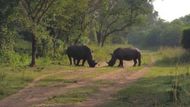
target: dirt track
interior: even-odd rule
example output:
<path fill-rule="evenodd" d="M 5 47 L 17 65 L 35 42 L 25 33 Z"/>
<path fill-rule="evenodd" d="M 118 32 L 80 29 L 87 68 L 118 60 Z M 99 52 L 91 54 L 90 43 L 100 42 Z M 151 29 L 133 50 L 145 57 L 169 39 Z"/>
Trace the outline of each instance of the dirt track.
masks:
<path fill-rule="evenodd" d="M 55 73 L 43 75 L 43 76 L 37 78 L 31 83 L 26 87 L 15 94 L 8 97 L 0 101 L 0 107 L 23 107 L 38 106 L 42 107 L 46 106 L 51 107 L 96 107 L 112 99 L 112 95 L 116 94 L 119 90 L 138 80 L 140 78 L 144 76 L 149 70 L 150 66 L 145 66 L 145 67 L 138 71 L 126 72 L 126 69 L 121 68 L 113 72 L 107 73 L 103 75 L 94 78 L 81 80 L 79 82 L 66 85 L 62 85 L 43 87 L 35 87 L 36 82 L 37 83 L 44 78 L 45 78 L 52 75 L 64 73 L 66 72 L 60 71 L 59 71 Z M 53 96 L 57 96 L 67 92 L 68 90 L 79 87 L 85 86 L 93 83 L 91 82 L 97 80 L 113 80 L 117 82 L 112 85 L 109 85 L 105 87 L 100 87 L 100 91 L 97 93 L 95 93 L 91 96 L 85 101 L 80 103 L 81 104 L 71 104 L 67 105 L 59 104 L 48 105 L 44 104 L 44 100 L 45 101 Z M 89 68 L 82 72 L 80 70 L 77 72 L 67 72 L 68 74 L 70 73 L 78 75 L 81 75 L 81 73 L 91 73 L 95 71 L 95 69 Z"/>

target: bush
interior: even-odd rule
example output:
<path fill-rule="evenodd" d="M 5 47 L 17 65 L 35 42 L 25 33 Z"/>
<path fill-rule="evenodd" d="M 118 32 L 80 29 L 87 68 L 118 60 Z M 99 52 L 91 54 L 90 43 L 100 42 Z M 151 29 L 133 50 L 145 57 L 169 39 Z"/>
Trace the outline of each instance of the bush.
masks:
<path fill-rule="evenodd" d="M 115 36 L 113 36 L 111 40 L 112 44 L 124 44 L 126 40 L 124 38 L 117 35 Z"/>
<path fill-rule="evenodd" d="M 188 49 L 190 49 L 190 29 L 187 29 L 183 31 L 182 41 L 181 41 L 183 48 Z"/>
<path fill-rule="evenodd" d="M 0 62 L 1 64 L 5 63 L 3 64 L 8 64 L 12 66 L 21 65 L 27 64 L 29 60 L 29 56 L 25 54 L 21 55 L 13 51 L 8 51 L 6 52 L 0 52 Z"/>

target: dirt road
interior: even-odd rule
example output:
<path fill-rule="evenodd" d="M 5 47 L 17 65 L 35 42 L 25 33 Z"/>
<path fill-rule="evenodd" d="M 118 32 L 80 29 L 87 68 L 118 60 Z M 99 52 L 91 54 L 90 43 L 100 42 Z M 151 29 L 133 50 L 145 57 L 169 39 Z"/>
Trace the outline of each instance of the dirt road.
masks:
<path fill-rule="evenodd" d="M 47 74 L 37 78 L 31 83 L 26 87 L 15 94 L 8 97 L 0 101 L 0 107 L 28 107 L 32 106 L 36 107 L 42 107 L 46 106 L 51 107 L 96 107 L 101 105 L 114 98 L 111 97 L 118 92 L 121 89 L 136 81 L 140 78 L 144 76 L 149 70 L 151 66 L 149 65 L 141 69 L 136 71 L 132 71 L 128 72 L 127 69 L 123 68 L 118 69 L 112 72 L 107 73 L 93 78 L 83 79 L 75 83 L 65 85 L 58 85 L 43 87 L 36 87 L 35 84 L 36 84 L 41 80 L 49 76 L 66 73 L 64 74 L 66 75 L 70 74 L 75 75 L 79 75 L 87 73 L 91 73 L 96 72 L 96 69 L 90 68 L 88 68 L 82 71 L 80 70 L 74 72 L 72 71 L 68 72 L 62 71 L 58 71 L 55 73 Z M 115 83 L 111 85 L 104 86 L 99 88 L 100 91 L 97 93 L 95 93 L 87 98 L 88 99 L 84 101 L 79 104 L 68 104 L 67 105 L 61 104 L 56 104 L 48 105 L 44 103 L 46 101 L 53 96 L 58 96 L 72 89 L 79 87 L 86 86 L 93 83 L 93 81 L 97 81 L 98 80 L 110 80 L 115 81 Z"/>

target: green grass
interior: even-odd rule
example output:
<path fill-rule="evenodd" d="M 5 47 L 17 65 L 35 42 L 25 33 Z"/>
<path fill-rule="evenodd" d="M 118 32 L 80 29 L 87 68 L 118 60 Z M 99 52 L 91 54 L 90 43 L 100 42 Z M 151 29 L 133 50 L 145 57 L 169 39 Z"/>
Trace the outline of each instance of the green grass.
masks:
<path fill-rule="evenodd" d="M 161 48 L 157 53 L 158 62 L 157 60 L 156 65 L 159 66 L 171 66 L 182 65 L 182 66 L 187 64 L 187 66 L 190 62 L 190 56 L 189 52 L 181 48 Z"/>
<path fill-rule="evenodd" d="M 0 73 L 0 99 L 2 99 L 12 94 L 17 92 L 19 90 L 25 87 L 29 83 L 33 81 L 36 78 L 43 75 L 59 72 L 61 70 L 75 70 L 80 68 L 78 67 L 67 66 L 49 65 L 48 67 L 42 66 L 40 66 L 32 68 L 26 66 L 26 67 L 23 66 L 14 68 L 7 66 L 1 66 Z M 65 83 L 74 82 L 71 80 L 64 80 Z"/>
<path fill-rule="evenodd" d="M 119 91 L 117 95 L 115 96 L 116 98 L 117 99 L 101 107 L 177 107 L 181 106 L 184 107 L 188 107 L 190 103 L 190 98 L 188 94 L 189 93 L 184 92 L 186 91 L 190 92 L 190 80 L 189 75 L 187 75 L 190 71 L 186 72 L 187 68 L 183 67 L 178 68 L 168 67 L 162 68 L 164 67 L 156 67 L 152 68 L 150 73 L 145 77 L 134 84 L 130 85 L 130 86 Z M 180 93 L 180 100 L 182 101 L 177 102 L 173 102 L 171 97 L 170 93 L 172 89 L 172 81 L 174 81 L 176 77 L 176 72 L 179 72 L 177 77 L 179 78 L 180 88 L 181 86 L 183 90 Z"/>
<path fill-rule="evenodd" d="M 79 103 L 85 101 L 88 97 L 94 93 L 96 93 L 98 90 L 99 89 L 95 86 L 84 86 L 86 87 L 81 87 L 70 90 L 66 93 L 62 95 L 58 96 L 55 96 L 51 98 L 50 97 L 46 103 L 47 105 L 50 104 L 61 104 L 59 103 L 64 104 L 68 104 Z"/>
<path fill-rule="evenodd" d="M 189 107 L 190 103 L 190 63 L 189 65 L 187 61 L 185 64 L 182 64 L 181 60 L 177 60 L 173 62 L 170 59 L 168 62 L 168 59 L 173 58 L 171 59 L 178 57 L 182 59 L 184 54 L 189 55 L 189 53 L 187 53 L 181 49 L 179 48 L 174 48 L 170 49 L 169 48 L 165 49 L 161 49 L 159 52 L 153 53 L 154 59 L 156 59 L 157 60 L 155 66 L 152 67 L 150 71 L 146 76 L 135 83 L 130 85 L 130 86 L 125 88 L 121 90 L 114 96 L 116 99 L 111 101 L 108 103 L 103 105 L 102 107 Z M 173 98 L 173 89 L 172 85 L 176 82 L 174 81 L 177 81 L 180 88 L 179 91 L 179 97 L 178 101 L 174 101 Z"/>
<path fill-rule="evenodd" d="M 31 49 L 31 43 L 22 39 L 16 39 L 16 43 L 15 46 L 16 48 L 27 49 Z M 24 45 L 23 46 L 23 44 L 24 44 Z"/>
<path fill-rule="evenodd" d="M 78 67 L 78 69 L 75 68 L 75 71 L 74 69 L 71 71 L 67 71 L 65 68 L 65 71 L 61 73 L 55 74 L 47 77 L 39 81 L 36 85 L 37 86 L 50 86 L 60 84 L 77 83 L 79 81 L 87 79 L 91 79 L 99 76 L 105 74 L 112 72 L 116 72 L 115 71 L 120 68 L 116 68 L 107 67 L 99 68 L 93 68 L 87 71 L 85 71 L 85 67 Z"/>
<path fill-rule="evenodd" d="M 135 83 L 121 90 L 115 95 L 113 96 L 115 99 L 104 105 L 102 107 L 161 107 L 175 107 L 182 106 L 184 107 L 190 105 L 190 67 L 190 54 L 184 50 L 180 48 L 162 48 L 157 51 L 142 50 L 142 67 L 126 67 L 125 69 L 130 72 L 131 71 L 136 71 L 142 69 L 143 67 L 151 64 L 152 58 L 155 60 L 155 64 L 150 70 L 149 74 Z M 37 59 L 37 63 L 39 66 L 32 68 L 21 66 L 20 67 L 16 66 L 12 67 L 8 66 L 1 66 L 0 73 L 0 99 L 2 99 L 9 95 L 15 93 L 24 87 L 33 80 L 38 77 L 44 75 L 48 74 L 52 74 L 39 81 L 36 85 L 37 86 L 45 87 L 49 86 L 60 85 L 58 84 L 64 85 L 76 83 L 81 80 L 89 80 L 105 74 L 115 72 L 121 68 L 116 67 L 117 63 L 114 67 L 109 67 L 93 68 L 88 71 L 85 71 L 88 66 L 87 64 L 83 67 L 70 66 L 68 61 L 67 56 L 63 56 L 64 60 L 54 61 L 48 58 Z M 63 104 L 78 103 L 84 101 L 93 94 L 98 92 L 99 87 L 110 86 L 116 82 L 114 81 L 101 79 L 97 81 L 92 81 L 92 85 L 85 86 L 70 90 L 69 92 L 59 96 L 55 96 L 49 99 L 47 102 L 47 104 L 65 103 Z M 113 50 L 119 47 L 129 47 L 124 45 L 106 46 L 102 48 L 93 45 L 89 47 L 92 48 L 94 57 L 98 61 L 107 61 L 111 58 L 109 54 L 113 52 Z M 171 99 L 172 85 L 176 80 L 179 82 L 179 86 L 181 89 L 179 97 L 181 101 L 173 102 Z"/>
<path fill-rule="evenodd" d="M 98 47 L 95 45 L 90 45 L 89 47 L 93 52 L 94 59 L 98 61 L 101 61 L 106 62 L 104 61 L 108 62 L 111 58 L 111 57 L 110 53 L 114 53 L 113 52 L 116 48 L 123 47 L 133 47 L 127 44 L 125 45 L 106 45 L 103 47 Z"/>
<path fill-rule="evenodd" d="M 0 70 L 0 87 L 1 85 L 0 90 L 0 99 L 1 99 L 11 94 L 12 94 L 21 89 L 25 86 L 30 82 L 32 81 L 34 77 L 35 77 L 40 73 L 36 72 L 25 71 L 25 69 L 23 69 L 19 71 L 12 70 L 10 67 L 2 67 Z"/>
<path fill-rule="evenodd" d="M 73 89 L 70 90 L 64 94 L 57 96 L 56 96 L 49 98 L 47 102 L 45 102 L 45 105 L 52 104 L 50 105 L 55 104 L 63 104 L 65 105 L 70 104 L 74 104 L 79 103 L 84 101 L 92 95 L 98 92 L 99 92 L 99 88 L 103 86 L 108 86 L 108 85 L 110 86 L 115 83 L 115 81 L 109 80 L 96 80 L 98 81 L 93 81 L 92 80 L 91 85 L 87 85 L 82 87 L 80 87 Z"/>
<path fill-rule="evenodd" d="M 112 85 L 116 83 L 116 81 L 112 80 L 101 79 L 99 80 L 93 81 L 92 83 L 98 86 L 108 86 Z"/>
<path fill-rule="evenodd" d="M 45 58 L 39 58 L 36 63 L 38 67 L 32 68 L 26 67 L 26 63 L 29 63 L 30 61 L 27 56 L 25 63 L 18 66 L 18 65 L 11 66 L 7 65 L 1 65 L 0 74 L 0 83 L 1 87 L 0 88 L 0 99 L 2 99 L 5 97 L 17 92 L 19 90 L 25 87 L 29 83 L 36 78 L 42 75 L 46 75 L 46 74 L 59 72 L 60 70 L 64 70 L 64 73 L 57 74 L 50 76 L 47 77 L 41 80 L 36 86 L 49 86 L 59 84 L 68 84 L 77 82 L 78 80 L 85 79 L 93 78 L 110 72 L 115 71 L 119 68 L 117 67 L 106 67 L 96 68 L 92 69 L 93 71 L 94 72 L 84 73 L 80 75 L 66 75 L 64 74 L 70 71 L 76 71 L 79 69 L 84 69 L 88 68 L 87 62 L 85 66 L 86 67 L 82 67 L 70 66 L 69 63 L 67 56 L 63 56 L 63 60 L 53 61 L 51 60 L 53 59 Z M 90 47 L 94 52 L 93 54 L 95 59 L 98 61 L 107 61 L 111 58 L 109 54 L 113 52 L 113 50 L 119 47 L 127 47 L 130 45 L 118 45 L 106 46 L 102 48 L 91 45 Z M 147 65 L 150 61 L 149 55 L 147 54 L 148 52 L 144 54 L 143 55 L 143 65 Z M 127 70 L 132 71 L 141 69 L 143 67 L 127 67 Z"/>

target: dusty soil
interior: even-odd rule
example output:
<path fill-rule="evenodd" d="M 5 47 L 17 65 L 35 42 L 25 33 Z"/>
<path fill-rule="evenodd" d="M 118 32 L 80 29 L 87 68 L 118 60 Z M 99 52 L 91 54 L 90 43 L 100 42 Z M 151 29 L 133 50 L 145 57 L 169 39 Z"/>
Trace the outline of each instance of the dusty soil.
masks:
<path fill-rule="evenodd" d="M 0 107 L 28 107 L 32 106 L 37 107 L 35 106 L 42 107 L 46 106 L 51 107 L 96 107 L 113 99 L 113 95 L 115 94 L 121 89 L 136 81 L 140 78 L 144 76 L 149 70 L 151 66 L 151 64 L 148 66 L 146 66 L 140 70 L 136 71 L 128 72 L 127 73 L 125 68 L 121 68 L 113 72 L 107 73 L 103 75 L 94 78 L 81 80 L 75 83 L 64 85 L 66 84 L 52 86 L 42 87 L 36 87 L 35 84 L 36 84 L 41 80 L 49 76 L 57 74 L 66 73 L 63 71 L 57 71 L 56 73 L 48 74 L 41 76 L 32 81 L 28 86 L 14 94 L 0 101 Z M 117 82 L 112 85 L 111 85 L 100 87 L 100 91 L 97 93 L 95 93 L 91 96 L 85 101 L 80 103 L 67 105 L 59 104 L 48 105 L 44 104 L 45 101 L 54 96 L 57 96 L 62 94 L 65 93 L 71 89 L 84 86 L 91 84 L 92 84 L 92 81 L 96 81 L 97 80 L 113 80 Z M 82 73 L 88 73 L 97 70 L 92 68 L 88 68 L 84 70 L 78 70 L 78 72 L 67 72 L 68 74 L 71 73 L 74 75 L 79 75 Z M 126 64 L 126 66 L 131 66 L 131 62 L 130 64 Z M 105 65 L 101 65 L 99 66 L 103 66 Z"/>

